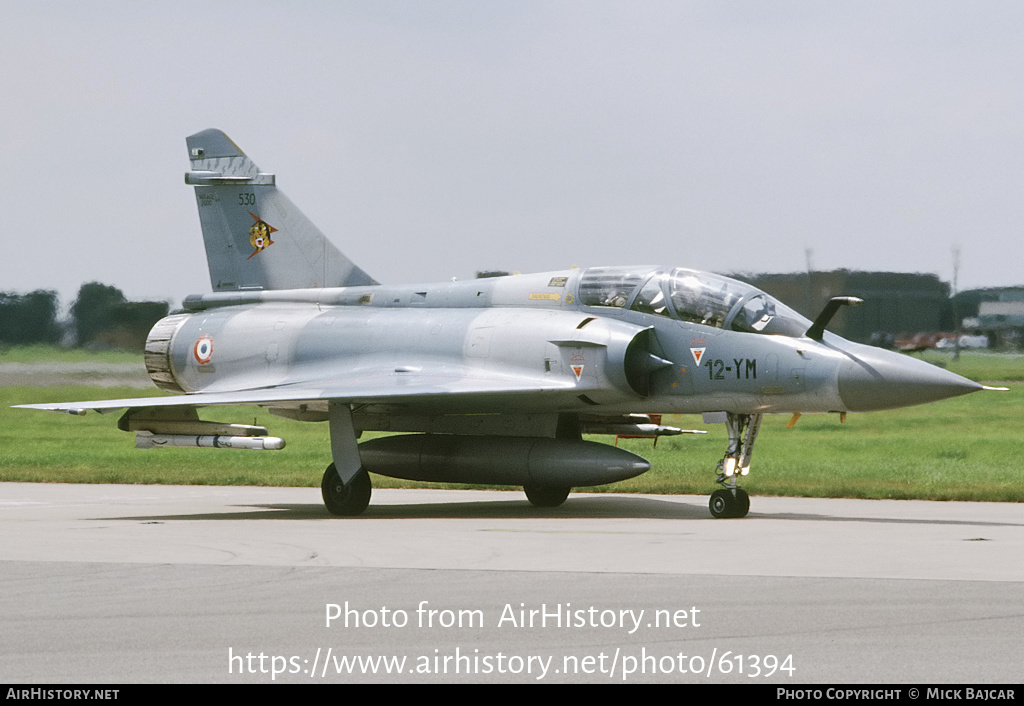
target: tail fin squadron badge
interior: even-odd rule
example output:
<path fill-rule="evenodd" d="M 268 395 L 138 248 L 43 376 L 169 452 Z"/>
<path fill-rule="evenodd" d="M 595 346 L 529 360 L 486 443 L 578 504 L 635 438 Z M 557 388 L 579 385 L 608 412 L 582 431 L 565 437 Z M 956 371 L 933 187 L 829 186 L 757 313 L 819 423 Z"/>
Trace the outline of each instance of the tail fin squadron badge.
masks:
<path fill-rule="evenodd" d="M 270 238 L 270 234 L 278 230 L 268 224 L 260 218 L 251 212 L 248 213 L 256 222 L 249 228 L 250 242 L 254 249 L 247 260 L 251 258 L 274 243 L 274 241 Z"/>

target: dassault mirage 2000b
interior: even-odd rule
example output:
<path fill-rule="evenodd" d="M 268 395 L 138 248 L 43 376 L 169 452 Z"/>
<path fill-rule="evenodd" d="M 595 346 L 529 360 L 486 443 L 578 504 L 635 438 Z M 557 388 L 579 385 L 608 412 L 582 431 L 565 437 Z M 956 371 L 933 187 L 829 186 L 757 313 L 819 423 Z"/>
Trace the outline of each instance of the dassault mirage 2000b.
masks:
<path fill-rule="evenodd" d="M 850 342 L 823 330 L 840 305 L 859 303 L 853 298 L 834 298 L 813 323 L 755 287 L 722 276 L 683 268 L 651 266 L 605 267 L 422 285 L 381 285 L 341 254 L 224 133 L 208 129 L 186 138 L 191 167 L 184 180 L 194 186 L 214 293 L 186 297 L 183 311 L 160 320 L 149 334 L 144 358 L 150 377 L 171 396 L 25 406 L 78 414 L 127 408 L 117 426 L 136 433 L 139 447 L 184 446 L 278 449 L 285 443 L 260 427 L 199 420 L 197 407 L 252 404 L 297 421 L 328 422 L 333 461 L 323 475 L 322 496 L 330 513 L 355 516 L 367 507 L 372 492 L 368 472 L 406 479 L 523 486 L 533 505 L 558 506 L 573 488 L 629 479 L 651 468 L 645 459 L 613 446 L 582 440 L 583 433 L 659 436 L 683 431 L 660 425 L 656 413 L 714 413 L 728 424 L 728 447 L 715 472 L 721 488 L 712 494 L 709 507 L 716 518 L 746 516 L 750 499 L 736 482 L 747 474 L 762 415 L 879 410 L 930 402 L 983 389 L 979 384 L 904 355 Z M 403 432 L 360 443 L 363 431 Z"/>

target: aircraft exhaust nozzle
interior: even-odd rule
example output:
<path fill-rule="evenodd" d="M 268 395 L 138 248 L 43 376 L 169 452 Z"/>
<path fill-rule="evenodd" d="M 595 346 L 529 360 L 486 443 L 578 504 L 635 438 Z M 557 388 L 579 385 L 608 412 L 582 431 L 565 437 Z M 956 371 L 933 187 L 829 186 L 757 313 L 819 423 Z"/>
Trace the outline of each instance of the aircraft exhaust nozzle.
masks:
<path fill-rule="evenodd" d="M 466 436 L 439 434 L 414 434 L 379 438 L 358 444 L 361 461 L 367 471 L 391 477 L 423 481 L 496 484 L 501 485 L 589 486 L 615 482 L 639 475 L 650 469 L 650 463 L 636 454 L 611 446 L 594 442 L 536 437 Z"/>
<path fill-rule="evenodd" d="M 859 346 L 849 352 L 849 358 L 841 363 L 838 374 L 838 391 L 847 411 L 872 411 L 898 408 L 933 402 L 985 389 L 982 385 L 933 365 L 906 355 L 870 346 Z"/>

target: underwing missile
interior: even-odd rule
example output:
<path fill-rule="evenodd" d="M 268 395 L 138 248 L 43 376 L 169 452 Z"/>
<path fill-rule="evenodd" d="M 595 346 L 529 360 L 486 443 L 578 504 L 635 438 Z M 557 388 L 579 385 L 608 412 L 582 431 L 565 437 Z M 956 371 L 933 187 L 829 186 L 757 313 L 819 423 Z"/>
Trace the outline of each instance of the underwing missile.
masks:
<path fill-rule="evenodd" d="M 263 436 L 192 435 L 156 434 L 140 431 L 136 433 L 136 448 L 188 447 L 260 450 L 279 450 L 285 448 L 285 440 L 279 437 Z"/>

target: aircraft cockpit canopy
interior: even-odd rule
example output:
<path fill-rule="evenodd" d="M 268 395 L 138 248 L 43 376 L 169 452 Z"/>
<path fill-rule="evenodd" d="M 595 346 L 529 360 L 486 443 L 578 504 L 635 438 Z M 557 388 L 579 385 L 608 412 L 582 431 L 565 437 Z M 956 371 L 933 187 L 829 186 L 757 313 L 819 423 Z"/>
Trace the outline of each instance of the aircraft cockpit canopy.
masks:
<path fill-rule="evenodd" d="M 752 286 L 730 278 L 711 273 L 681 268 L 669 271 L 653 267 L 599 267 L 586 270 L 580 279 L 579 296 L 581 305 L 626 308 L 631 310 L 714 327 L 746 332 L 801 337 L 810 326 L 810 321 L 773 297 Z"/>

